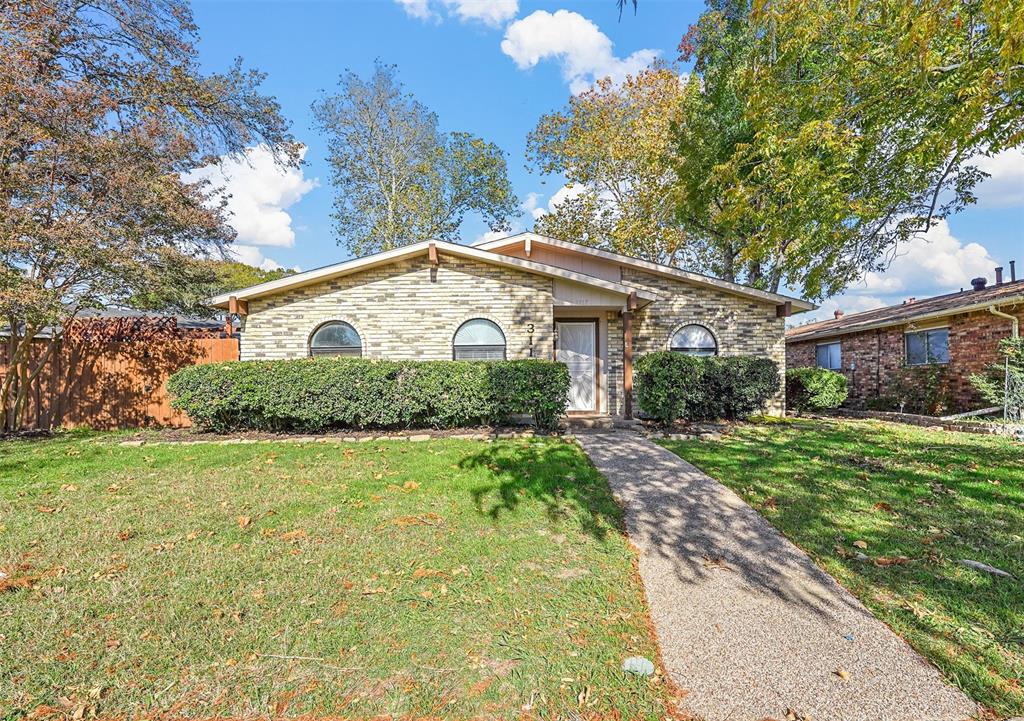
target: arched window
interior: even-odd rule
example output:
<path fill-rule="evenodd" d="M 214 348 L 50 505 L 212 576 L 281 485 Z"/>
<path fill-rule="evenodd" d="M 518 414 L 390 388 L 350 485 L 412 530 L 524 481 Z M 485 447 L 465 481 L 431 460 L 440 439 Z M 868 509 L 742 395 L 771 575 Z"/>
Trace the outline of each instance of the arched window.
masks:
<path fill-rule="evenodd" d="M 455 360 L 505 360 L 506 341 L 503 333 L 499 327 L 490 320 L 479 318 L 467 321 L 460 326 L 453 338 L 453 356 Z"/>
<path fill-rule="evenodd" d="M 362 346 L 361 339 L 357 331 L 348 323 L 341 321 L 331 321 L 318 326 L 310 338 L 309 351 L 311 356 L 351 356 L 358 357 L 362 355 Z"/>
<path fill-rule="evenodd" d="M 678 352 L 700 356 L 715 356 L 718 351 L 716 339 L 709 329 L 701 325 L 695 324 L 690 324 L 682 327 L 673 334 L 670 343 L 670 350 Z"/>

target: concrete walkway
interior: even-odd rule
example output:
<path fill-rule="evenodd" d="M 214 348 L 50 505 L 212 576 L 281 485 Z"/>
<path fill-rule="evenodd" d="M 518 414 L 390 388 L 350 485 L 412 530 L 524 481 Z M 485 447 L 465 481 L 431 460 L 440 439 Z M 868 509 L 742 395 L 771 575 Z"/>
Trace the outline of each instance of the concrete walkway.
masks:
<path fill-rule="evenodd" d="M 667 672 L 687 693 L 683 710 L 707 721 L 754 721 L 786 718 L 787 710 L 816 721 L 963 721 L 977 710 L 965 695 L 944 683 L 939 673 L 735 494 L 679 457 L 636 434 L 621 432 L 578 436 L 579 442 L 627 508 L 627 530 L 640 551 L 640 569 Z"/>

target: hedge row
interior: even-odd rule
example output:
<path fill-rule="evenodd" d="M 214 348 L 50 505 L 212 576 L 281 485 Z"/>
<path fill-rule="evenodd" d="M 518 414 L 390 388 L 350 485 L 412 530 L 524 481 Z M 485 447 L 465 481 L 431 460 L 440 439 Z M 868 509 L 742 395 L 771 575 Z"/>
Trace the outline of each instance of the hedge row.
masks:
<path fill-rule="evenodd" d="M 787 407 L 800 414 L 808 410 L 816 411 L 837 408 L 846 400 L 848 393 L 846 377 L 840 373 L 817 367 L 788 369 L 786 376 L 786 387 Z"/>
<path fill-rule="evenodd" d="M 667 426 L 678 420 L 695 421 L 742 418 L 763 409 L 769 400 L 778 393 L 781 385 L 778 365 L 770 359 L 750 356 L 700 357 L 669 351 L 660 351 L 643 356 L 636 363 L 635 384 L 638 404 L 642 412 Z"/>
<path fill-rule="evenodd" d="M 482 423 L 500 423 L 517 414 L 530 414 L 541 429 L 555 429 L 568 404 L 569 376 L 564 364 L 538 360 L 483 362 L 447 361 L 388 361 L 353 358 L 320 358 L 292 360 L 230 362 L 186 367 L 173 374 L 167 383 L 175 408 L 184 411 L 198 428 L 220 432 L 243 429 L 314 432 L 334 428 L 450 428 Z"/>

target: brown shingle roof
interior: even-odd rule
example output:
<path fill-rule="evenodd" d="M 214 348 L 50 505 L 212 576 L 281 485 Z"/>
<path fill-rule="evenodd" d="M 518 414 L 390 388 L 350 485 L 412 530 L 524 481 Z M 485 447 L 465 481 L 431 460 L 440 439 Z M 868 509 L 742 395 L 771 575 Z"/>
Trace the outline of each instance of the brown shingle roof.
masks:
<path fill-rule="evenodd" d="M 923 317 L 941 317 L 958 313 L 968 308 L 990 304 L 1001 304 L 1019 301 L 1024 302 L 1024 279 L 986 287 L 981 290 L 965 290 L 915 301 L 847 315 L 837 319 L 830 319 L 788 329 L 786 333 L 786 341 L 793 341 L 837 335 L 893 325 L 897 325 Z"/>

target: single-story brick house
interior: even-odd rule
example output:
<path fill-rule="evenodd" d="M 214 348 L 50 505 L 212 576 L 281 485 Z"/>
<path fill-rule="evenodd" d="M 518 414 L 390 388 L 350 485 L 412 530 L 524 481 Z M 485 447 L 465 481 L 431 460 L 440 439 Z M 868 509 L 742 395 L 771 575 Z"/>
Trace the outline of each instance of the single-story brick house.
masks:
<path fill-rule="evenodd" d="M 973 410 L 984 404 L 968 379 L 999 361 L 999 341 L 1010 336 L 1024 319 L 1024 280 L 1017 280 L 1011 263 L 1011 279 L 1004 282 L 1001 268 L 996 268 L 996 283 L 988 286 L 986 278 L 975 278 L 970 289 L 924 299 L 909 299 L 901 304 L 853 314 L 836 311 L 834 318 L 789 329 L 786 334 L 788 368 L 818 366 L 842 372 L 848 379 L 849 405 L 871 405 L 874 400 L 891 396 L 899 383 L 914 382 L 914 373 L 934 370 L 949 412 Z"/>
<path fill-rule="evenodd" d="M 561 360 L 569 366 L 572 382 L 570 413 L 632 417 L 632 357 L 664 348 L 698 354 L 750 354 L 769 357 L 785 366 L 784 318 L 815 307 L 809 302 L 658 264 L 526 232 L 467 246 L 439 241 L 426 241 L 294 275 L 213 298 L 210 304 L 241 316 L 241 360 L 347 355 L 393 359 L 449 359 L 540 358 Z M 784 406 L 781 395 L 772 406 L 778 413 Z"/>

